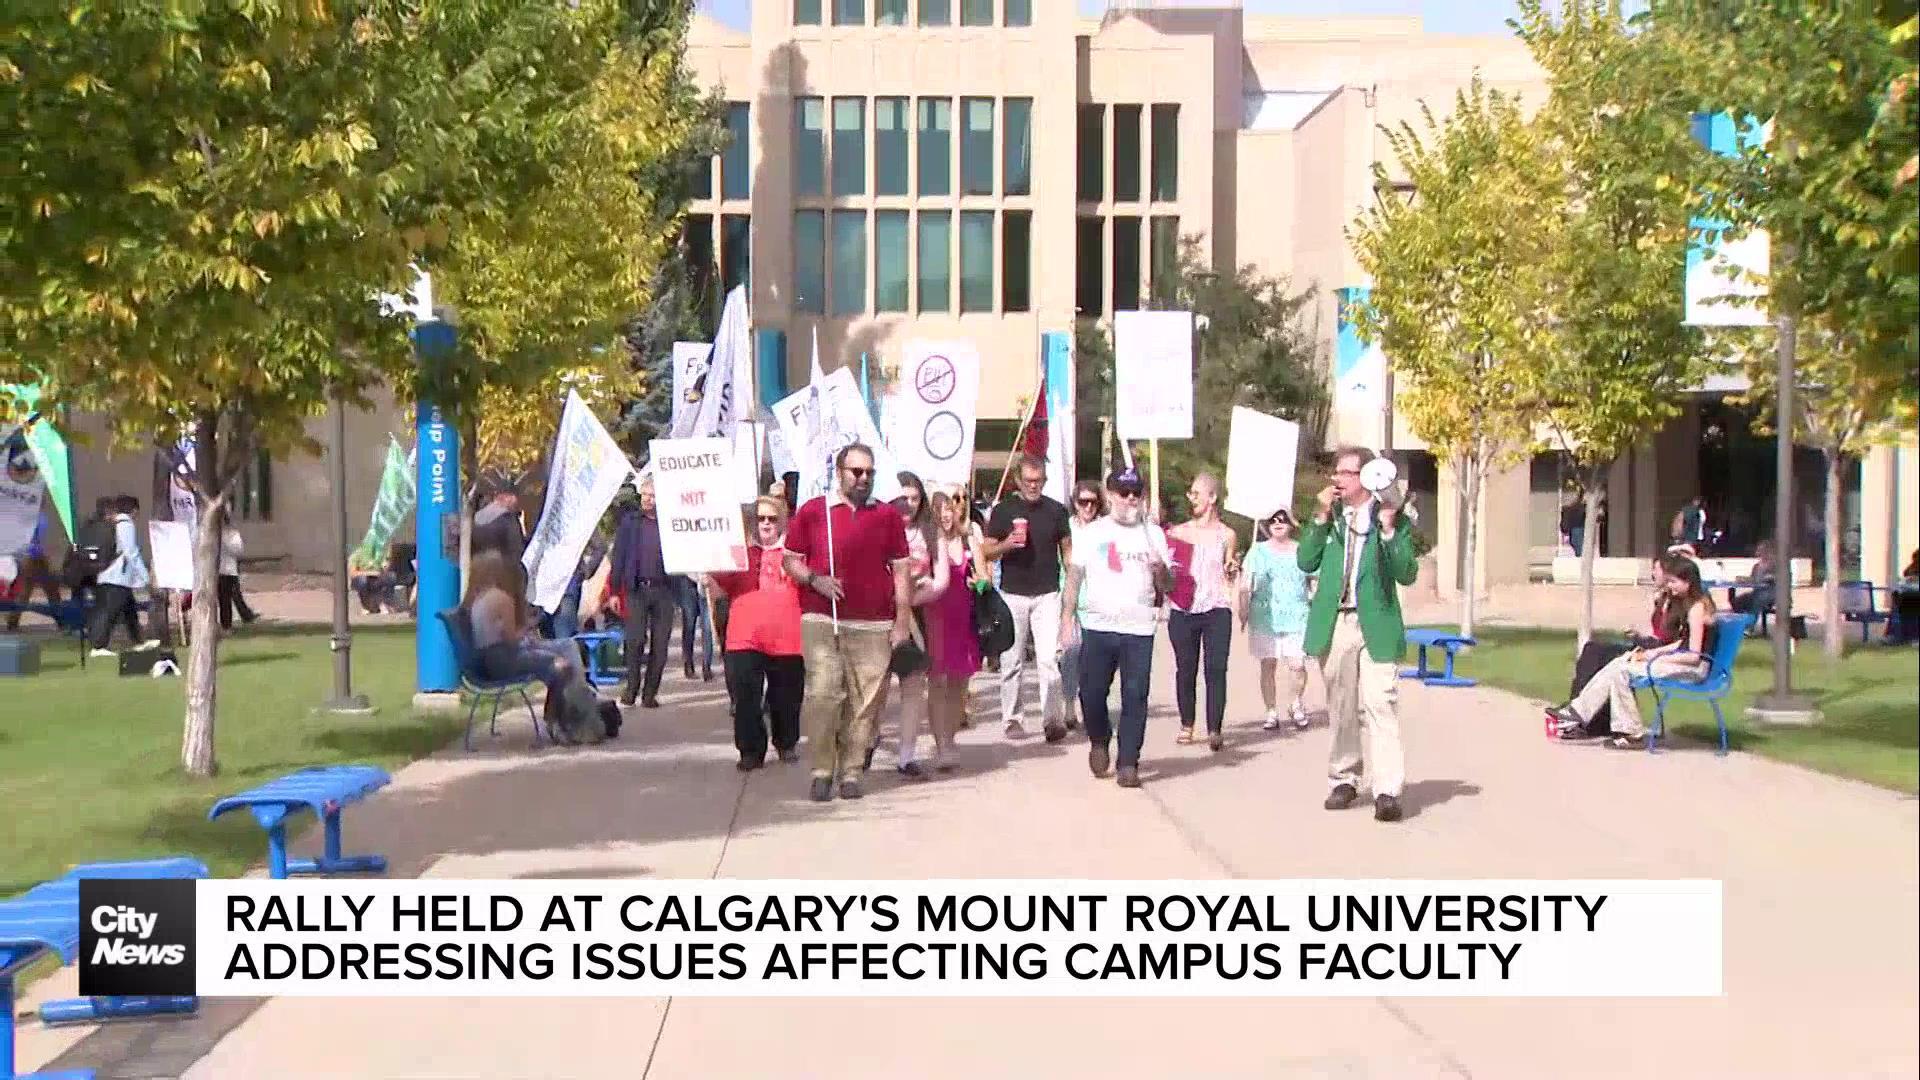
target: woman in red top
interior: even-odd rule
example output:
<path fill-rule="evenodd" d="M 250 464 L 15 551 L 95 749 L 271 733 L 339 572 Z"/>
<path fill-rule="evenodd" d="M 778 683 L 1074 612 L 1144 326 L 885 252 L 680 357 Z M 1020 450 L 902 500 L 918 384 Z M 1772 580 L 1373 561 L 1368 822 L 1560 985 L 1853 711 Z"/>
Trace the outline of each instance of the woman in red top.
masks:
<path fill-rule="evenodd" d="M 786 574 L 783 565 L 786 512 L 785 500 L 765 495 L 754 502 L 753 542 L 748 548 L 745 572 L 713 574 L 713 584 L 727 595 L 731 604 L 726 629 L 724 663 L 728 685 L 734 700 L 734 735 L 741 772 L 759 768 L 765 763 L 770 729 L 773 747 L 782 762 L 796 762 L 804 684 L 798 587 Z"/>

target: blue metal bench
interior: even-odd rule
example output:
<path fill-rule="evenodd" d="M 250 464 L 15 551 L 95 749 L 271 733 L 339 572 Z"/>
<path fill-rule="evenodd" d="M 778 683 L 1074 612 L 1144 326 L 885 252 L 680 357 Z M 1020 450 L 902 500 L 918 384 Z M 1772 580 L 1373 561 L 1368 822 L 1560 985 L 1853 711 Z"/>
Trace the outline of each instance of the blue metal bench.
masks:
<path fill-rule="evenodd" d="M 468 615 L 464 609 L 456 608 L 437 612 L 438 617 L 447 629 L 461 679 L 461 693 L 469 699 L 469 709 L 463 741 L 464 748 L 470 752 L 473 720 L 481 700 L 490 701 L 489 735 L 496 738 L 498 713 L 503 700 L 510 694 L 518 694 L 529 713 L 533 728 L 533 745 L 538 746 L 541 740 L 541 718 L 534 708 L 526 691 L 539 680 L 530 679 L 504 680 L 486 680 L 478 674 L 477 652 Z"/>
<path fill-rule="evenodd" d="M 343 809 L 387 785 L 391 779 L 385 770 L 365 765 L 345 765 L 310 768 L 285 776 L 253 789 L 218 800 L 207 815 L 211 821 L 234 809 L 246 808 L 267 832 L 269 872 L 273 879 L 285 879 L 291 874 L 384 873 L 388 861 L 380 855 L 342 855 L 340 815 Z M 310 809 L 325 825 L 324 854 L 318 859 L 288 859 L 286 847 L 286 821 L 304 809 Z"/>
<path fill-rule="evenodd" d="M 1476 639 L 1451 632 L 1431 629 L 1412 628 L 1405 631 L 1405 641 L 1418 647 L 1418 667 L 1413 669 L 1402 669 L 1399 677 L 1418 679 L 1425 685 L 1445 687 L 1470 687 L 1476 685 L 1476 680 L 1455 674 L 1455 660 L 1459 649 L 1477 644 Z M 1428 648 L 1443 649 L 1445 656 L 1443 671 L 1435 671 L 1428 666 Z"/>
<path fill-rule="evenodd" d="M 79 882 L 84 879 L 195 879 L 208 877 L 207 867 L 195 859 L 177 858 L 89 864 L 76 867 L 59 879 L 39 885 L 16 897 L 0 902 L 0 992 L 7 1004 L 4 1030 L 0 1030 L 0 1080 L 15 1077 L 14 978 L 17 972 L 46 954 L 55 954 L 63 965 L 75 960 L 80 942 Z M 197 1010 L 198 998 L 177 996 L 143 996 L 135 997 L 89 997 L 46 1002 L 39 1010 L 44 1024 L 191 1013 Z M 30 1074 L 44 1080 L 92 1080 L 92 1069 Z"/>
<path fill-rule="evenodd" d="M 590 685 L 597 686 L 613 685 L 625 680 L 624 668 L 611 668 L 604 663 L 603 652 L 609 649 L 620 649 L 624 644 L 624 635 L 622 630 L 609 630 L 576 633 L 571 640 L 583 649 L 586 657 L 587 678 Z"/>
<path fill-rule="evenodd" d="M 1715 617 L 1713 646 L 1708 658 L 1708 673 L 1700 680 L 1654 677 L 1649 673 L 1631 676 L 1630 683 L 1633 689 L 1651 689 L 1655 700 L 1655 718 L 1647 740 L 1647 751 L 1654 752 L 1659 737 L 1664 734 L 1664 710 L 1669 702 L 1675 700 L 1705 701 L 1711 705 L 1718 725 L 1719 742 L 1718 755 L 1725 756 L 1729 749 L 1728 729 L 1720 702 L 1730 693 L 1734 663 L 1754 616 L 1750 614 L 1722 614 Z M 1670 655 L 1694 655 L 1685 652 Z"/>
<path fill-rule="evenodd" d="M 1872 625 L 1890 622 L 1890 611 L 1881 610 L 1877 600 L 1878 587 L 1871 582 L 1862 580 L 1840 581 L 1838 588 L 1838 607 L 1842 621 L 1859 623 L 1861 629 L 1863 645 L 1869 643 Z"/>

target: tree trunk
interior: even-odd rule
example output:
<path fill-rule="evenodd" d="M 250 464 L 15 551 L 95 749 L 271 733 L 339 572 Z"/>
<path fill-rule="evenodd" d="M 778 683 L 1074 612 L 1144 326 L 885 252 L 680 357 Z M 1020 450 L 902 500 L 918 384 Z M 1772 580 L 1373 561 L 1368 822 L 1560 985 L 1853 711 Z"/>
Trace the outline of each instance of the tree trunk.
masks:
<path fill-rule="evenodd" d="M 1581 549 L 1577 554 L 1580 560 L 1580 577 L 1581 605 L 1576 647 L 1576 658 L 1593 637 L 1595 586 L 1594 576 L 1598 543 L 1597 517 L 1601 494 L 1596 480 L 1605 465 L 1596 465 L 1592 476 L 1587 478 L 1583 490 L 1584 518 Z"/>
<path fill-rule="evenodd" d="M 1826 468 L 1826 486 L 1823 509 L 1825 525 L 1824 550 L 1823 619 L 1825 623 L 1824 645 L 1826 655 L 1831 659 L 1840 659 L 1844 653 L 1844 632 L 1840 614 L 1839 595 L 1841 548 L 1841 487 L 1844 456 L 1837 451 L 1829 450 L 1824 453 Z M 1791 587 L 1790 571 L 1781 578 Z M 1790 559 L 1783 563 L 1790 570 Z"/>
<path fill-rule="evenodd" d="M 195 525 L 193 604 L 189 618 L 191 640 L 185 678 L 185 710 L 181 762 L 188 775 L 210 777 L 217 773 L 215 738 L 217 708 L 216 675 L 220 631 L 217 619 L 219 555 L 225 516 L 226 485 L 217 481 L 221 475 L 219 448 L 217 442 L 218 414 L 201 418 L 196 435 L 196 480 L 202 500 Z"/>
<path fill-rule="evenodd" d="M 1464 471 L 1465 501 L 1462 557 L 1464 562 L 1462 611 L 1460 632 L 1463 637 L 1473 637 L 1477 610 L 1477 578 L 1476 555 L 1479 512 L 1478 502 L 1484 464 L 1483 455 L 1469 455 Z"/>

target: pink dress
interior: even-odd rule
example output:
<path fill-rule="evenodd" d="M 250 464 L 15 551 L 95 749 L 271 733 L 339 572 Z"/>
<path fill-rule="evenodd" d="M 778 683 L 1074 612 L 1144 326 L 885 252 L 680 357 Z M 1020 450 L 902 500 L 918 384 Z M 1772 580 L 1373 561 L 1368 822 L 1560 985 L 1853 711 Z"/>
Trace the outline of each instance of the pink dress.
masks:
<path fill-rule="evenodd" d="M 972 621 L 974 593 L 967 585 L 971 564 L 970 557 L 949 562 L 950 585 L 942 595 L 922 609 L 926 614 L 930 675 L 948 678 L 967 678 L 980 671 L 982 660 Z"/>

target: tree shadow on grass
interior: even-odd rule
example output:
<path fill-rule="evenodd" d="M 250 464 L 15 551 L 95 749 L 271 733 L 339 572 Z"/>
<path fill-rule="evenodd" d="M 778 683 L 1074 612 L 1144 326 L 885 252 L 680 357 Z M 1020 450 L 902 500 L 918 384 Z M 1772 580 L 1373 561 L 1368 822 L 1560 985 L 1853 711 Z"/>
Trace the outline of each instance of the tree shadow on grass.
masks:
<path fill-rule="evenodd" d="M 245 665 L 276 662 L 302 659 L 301 655 L 293 652 L 275 651 L 255 653 L 235 653 L 221 657 L 219 664 L 222 669 Z"/>

